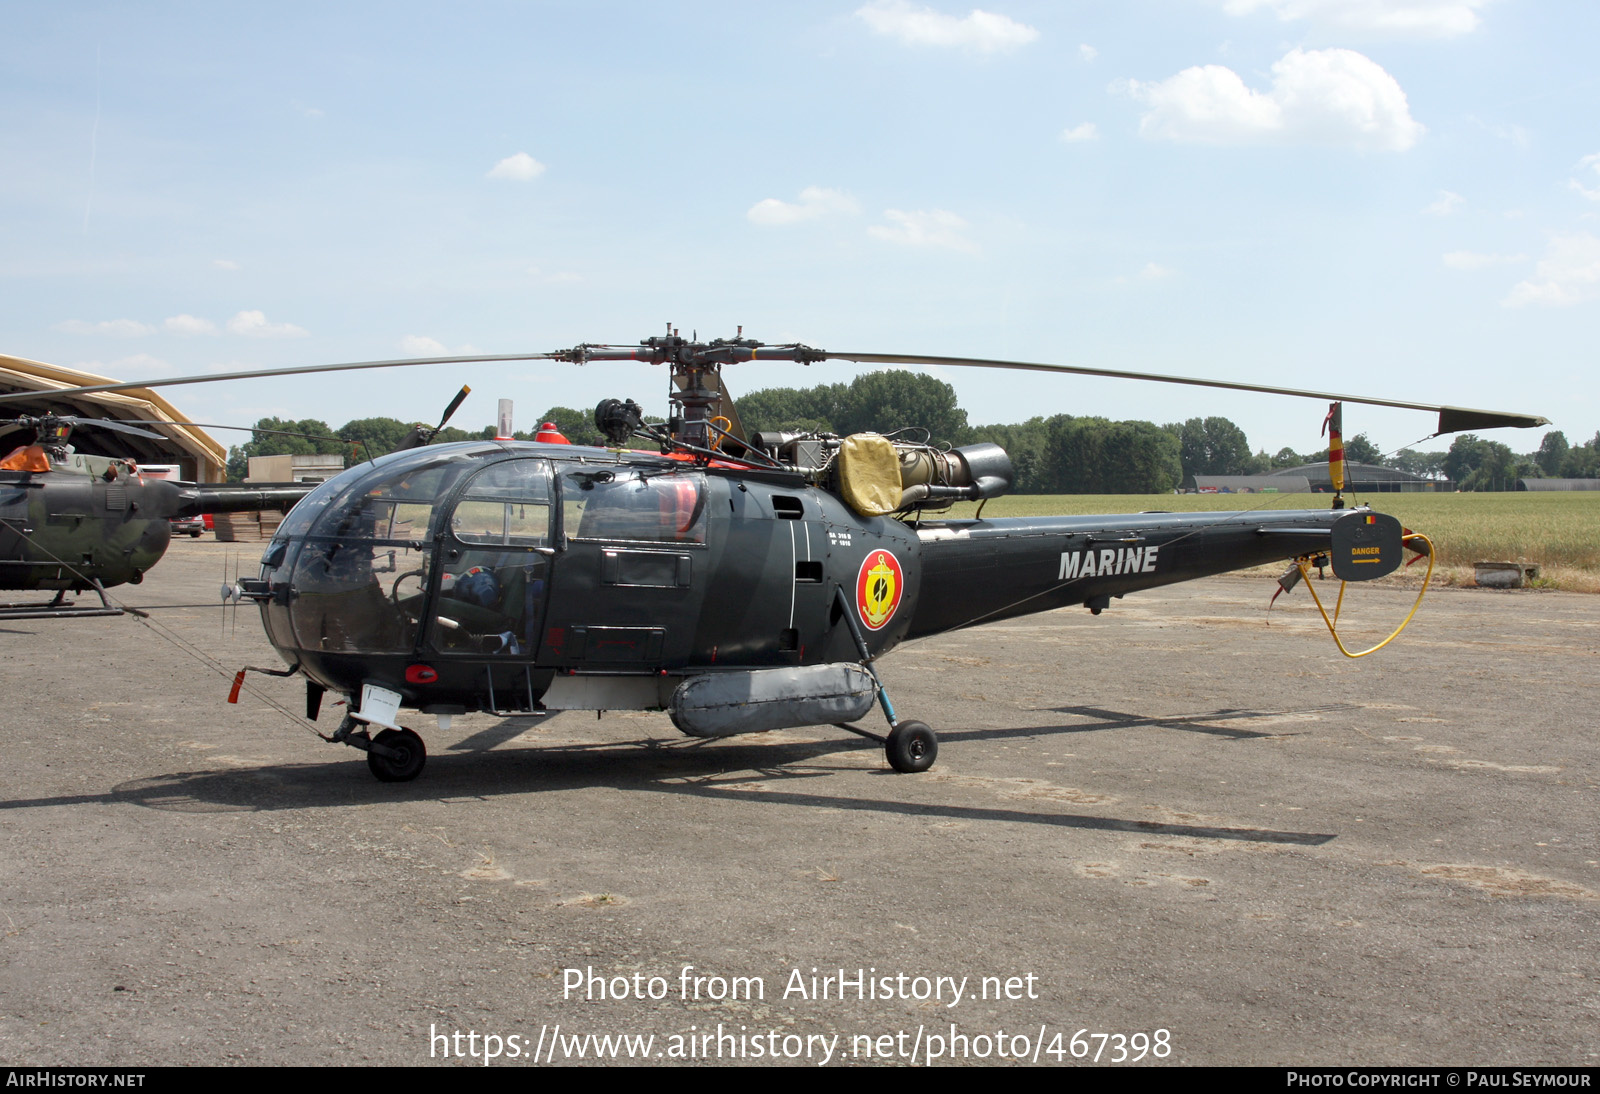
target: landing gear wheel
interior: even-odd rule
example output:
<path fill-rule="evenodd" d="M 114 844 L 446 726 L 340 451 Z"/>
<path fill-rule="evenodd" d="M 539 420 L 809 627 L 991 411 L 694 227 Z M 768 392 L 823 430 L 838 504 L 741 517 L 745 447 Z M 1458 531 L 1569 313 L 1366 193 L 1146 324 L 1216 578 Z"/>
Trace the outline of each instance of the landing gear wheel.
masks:
<path fill-rule="evenodd" d="M 399 754 L 393 758 L 371 751 L 367 751 L 367 762 L 370 770 L 377 779 L 384 782 L 402 782 L 414 780 L 422 771 L 426 761 L 426 749 L 419 735 L 409 729 L 393 730 L 386 729 L 373 738 L 373 744 L 384 746 Z"/>
<path fill-rule="evenodd" d="M 934 764 L 938 750 L 937 737 L 927 724 L 917 721 L 904 721 L 895 726 L 886 739 L 885 750 L 888 763 L 897 771 L 903 773 L 917 773 L 928 770 Z"/>

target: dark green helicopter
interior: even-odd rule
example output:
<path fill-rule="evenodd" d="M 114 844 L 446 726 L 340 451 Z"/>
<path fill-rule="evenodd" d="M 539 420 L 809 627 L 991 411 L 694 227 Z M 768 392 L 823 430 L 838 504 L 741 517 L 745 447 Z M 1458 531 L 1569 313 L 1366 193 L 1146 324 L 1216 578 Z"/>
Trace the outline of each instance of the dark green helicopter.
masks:
<path fill-rule="evenodd" d="M 19 438 L 31 438 L 0 459 L 0 590 L 54 592 L 53 601 L 0 606 L 0 618 L 121 614 L 105 597 L 104 589 L 126 583 L 138 583 L 166 552 L 174 519 L 223 512 L 290 507 L 312 488 L 308 485 L 279 485 L 263 488 L 227 487 L 181 483 L 145 476 L 134 460 L 76 452 L 69 442 L 74 428 L 94 428 L 161 441 L 167 438 L 123 421 L 62 415 L 47 415 L 4 420 L 1 424 L 20 427 Z M 99 606 L 82 606 L 66 601 L 67 594 L 91 590 L 99 594 Z"/>
<path fill-rule="evenodd" d="M 1097 614 L 1128 593 L 1276 561 L 1329 564 L 1340 579 L 1367 580 L 1392 572 L 1417 545 L 1393 518 L 1364 507 L 1317 510 L 982 519 L 934 519 L 950 503 L 999 497 L 1013 484 L 1012 462 L 996 444 L 952 448 L 880 435 L 745 433 L 721 380 L 722 366 L 753 361 L 823 361 L 992 367 L 1136 378 L 1438 411 L 1440 431 L 1544 423 L 1536 417 L 1071 366 L 927 356 L 842 353 L 744 339 L 687 340 L 670 330 L 633 346 L 582 345 L 553 353 L 374 362 L 138 383 L 143 386 L 400 365 L 540 359 L 577 363 L 628 360 L 668 367 L 672 413 L 664 426 L 648 426 L 634 401 L 605 400 L 594 419 L 613 447 L 576 447 L 552 431 L 531 442 L 494 440 L 411 448 L 354 467 L 318 486 L 291 511 L 264 552 L 259 576 L 239 582 L 242 595 L 259 603 L 267 636 L 289 669 L 260 671 L 307 677 L 307 717 L 315 719 L 326 691 L 346 698 L 349 712 L 328 740 L 364 750 L 373 773 L 385 782 L 415 779 L 426 761 L 423 739 L 398 721 L 404 708 L 449 719 L 474 710 L 510 717 L 566 709 L 665 709 L 685 734 L 708 737 L 830 723 L 881 742 L 894 769 L 920 772 L 933 764 L 938 741 L 927 724 L 900 718 L 873 670 L 873 662 L 906 639 L 1078 604 Z M 891 730 L 883 737 L 853 725 L 879 704 Z M 623 449 L 641 438 L 657 451 Z"/>

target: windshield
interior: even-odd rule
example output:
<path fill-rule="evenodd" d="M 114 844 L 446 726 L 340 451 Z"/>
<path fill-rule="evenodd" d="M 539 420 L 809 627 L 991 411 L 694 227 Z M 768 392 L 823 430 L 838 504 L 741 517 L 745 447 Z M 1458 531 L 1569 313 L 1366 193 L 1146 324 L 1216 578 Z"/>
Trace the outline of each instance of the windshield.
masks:
<path fill-rule="evenodd" d="M 275 643 L 304 649 L 335 652 L 391 652 L 413 649 L 419 624 L 411 603 L 424 584 L 431 564 L 434 523 L 441 502 L 462 476 L 483 467 L 482 458 L 503 451 L 492 444 L 473 449 L 427 447 L 394 454 L 353 468 L 318 487 L 291 511 L 264 555 L 262 576 L 279 583 L 286 571 L 294 592 L 286 604 L 270 603 L 267 624 Z"/>

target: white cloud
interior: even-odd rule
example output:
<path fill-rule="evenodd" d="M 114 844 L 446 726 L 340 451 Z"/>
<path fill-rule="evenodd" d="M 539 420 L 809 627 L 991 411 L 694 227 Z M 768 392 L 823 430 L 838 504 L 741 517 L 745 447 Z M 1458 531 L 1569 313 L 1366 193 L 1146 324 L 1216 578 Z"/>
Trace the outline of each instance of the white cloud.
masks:
<path fill-rule="evenodd" d="M 1412 147 L 1425 128 L 1411 118 L 1405 92 L 1383 68 L 1360 53 L 1343 49 L 1293 50 L 1273 65 L 1270 91 L 1252 91 L 1233 70 L 1219 65 L 1193 66 L 1160 83 L 1126 82 L 1126 90 L 1151 108 L 1141 118 L 1140 131 L 1145 136 L 1210 144 L 1301 143 L 1344 145 L 1367 149 L 1402 151 Z"/>
<path fill-rule="evenodd" d="M 907 0 L 874 0 L 854 13 L 876 32 L 896 38 L 904 44 L 970 48 L 986 54 L 1013 49 L 1034 41 L 1039 35 L 1037 30 L 999 14 L 975 9 L 962 19 L 928 8 L 915 6 Z"/>
<path fill-rule="evenodd" d="M 1589 200 L 1600 201 L 1600 187 L 1593 189 L 1586 188 L 1575 178 L 1571 178 L 1569 182 L 1570 187 Z M 1591 167 L 1597 175 L 1600 175 L 1600 153 L 1596 153 L 1584 157 L 1578 164 L 1578 168 Z"/>
<path fill-rule="evenodd" d="M 285 338 L 306 337 L 309 332 L 293 324 L 269 322 L 262 311 L 256 310 L 241 311 L 226 322 L 227 330 L 233 334 L 258 338 Z"/>
<path fill-rule="evenodd" d="M 1172 268 L 1153 262 L 1149 262 L 1134 276 L 1119 276 L 1113 279 L 1114 284 L 1127 284 L 1137 281 L 1155 281 L 1167 279 L 1175 275 L 1176 271 Z"/>
<path fill-rule="evenodd" d="M 1092 62 L 1098 57 L 1098 52 L 1096 48 L 1087 44 L 1080 44 L 1079 49 L 1080 54 L 1085 62 Z"/>
<path fill-rule="evenodd" d="M 498 162 L 487 174 L 488 178 L 506 179 L 518 181 L 530 181 L 545 172 L 545 166 L 526 153 L 519 152 Z"/>
<path fill-rule="evenodd" d="M 1497 265 L 1518 263 L 1528 260 L 1526 255 L 1510 255 L 1486 254 L 1462 250 L 1445 253 L 1441 256 L 1443 264 L 1450 268 L 1467 271 L 1475 271 Z"/>
<path fill-rule="evenodd" d="M 1485 127 L 1492 136 L 1508 141 L 1519 149 L 1528 149 L 1532 143 L 1532 138 L 1524 127 L 1514 124 L 1490 124 Z"/>
<path fill-rule="evenodd" d="M 580 274 L 570 271 L 560 271 L 553 273 L 547 273 L 537 266 L 529 266 L 527 272 L 538 279 L 541 283 L 550 284 L 574 284 L 584 282 L 584 277 Z"/>
<path fill-rule="evenodd" d="M 789 203 L 773 198 L 764 199 L 747 210 L 746 216 L 752 223 L 769 226 L 789 224 L 818 218 L 835 213 L 853 214 L 859 212 L 859 207 L 855 200 L 844 192 L 812 186 L 801 191 L 799 203 Z"/>
<path fill-rule="evenodd" d="M 1090 122 L 1084 122 L 1074 127 L 1063 130 L 1060 136 L 1063 141 L 1070 142 L 1090 141 L 1098 139 L 1099 134 L 1094 123 Z"/>
<path fill-rule="evenodd" d="M 1466 199 L 1459 194 L 1446 190 L 1440 190 L 1438 198 L 1422 210 L 1425 214 L 1437 216 L 1448 216 L 1455 212 L 1466 204 Z"/>
<path fill-rule="evenodd" d="M 163 328 L 170 333 L 186 335 L 213 334 L 217 333 L 216 325 L 209 320 L 193 316 L 186 313 L 164 319 Z"/>
<path fill-rule="evenodd" d="M 232 260 L 219 258 L 212 261 L 213 266 L 218 269 L 228 271 L 235 271 L 241 268 L 239 263 Z"/>
<path fill-rule="evenodd" d="M 1340 31 L 1389 37 L 1434 38 L 1454 37 L 1474 31 L 1481 24 L 1477 12 L 1488 6 L 1490 0 L 1225 0 L 1224 9 L 1231 15 L 1246 15 L 1265 8 L 1276 13 L 1281 21 L 1305 20 Z"/>
<path fill-rule="evenodd" d="M 479 351 L 469 343 L 452 349 L 435 339 L 425 336 L 408 334 L 402 337 L 396 345 L 409 357 L 427 358 L 453 356 L 457 357 L 477 355 Z"/>
<path fill-rule="evenodd" d="M 398 345 L 401 350 L 409 356 L 416 357 L 434 357 L 445 356 L 448 352 L 445 346 L 440 342 L 430 337 L 408 334 L 400 339 Z"/>
<path fill-rule="evenodd" d="M 868 233 L 875 238 L 909 246 L 945 248 L 969 253 L 977 251 L 976 245 L 962 234 L 968 226 L 966 221 L 954 213 L 944 210 L 920 211 L 904 211 L 889 208 L 884 215 L 893 225 L 873 225 L 868 228 Z"/>
<path fill-rule="evenodd" d="M 1600 298 L 1600 240 L 1587 232 L 1573 235 L 1552 237 L 1546 255 L 1538 264 L 1534 280 L 1521 281 L 1501 303 L 1512 308 L 1532 304 L 1564 306 Z"/>
<path fill-rule="evenodd" d="M 71 367 L 76 370 L 98 375 L 119 378 L 131 377 L 135 379 L 158 378 L 173 374 L 175 370 L 169 363 L 149 354 L 141 353 L 104 363 L 97 360 L 91 361 L 75 362 Z"/>
<path fill-rule="evenodd" d="M 139 337 L 154 333 L 156 328 L 138 321 L 127 319 L 93 322 L 73 319 L 54 324 L 52 329 L 66 333 L 121 337 Z"/>

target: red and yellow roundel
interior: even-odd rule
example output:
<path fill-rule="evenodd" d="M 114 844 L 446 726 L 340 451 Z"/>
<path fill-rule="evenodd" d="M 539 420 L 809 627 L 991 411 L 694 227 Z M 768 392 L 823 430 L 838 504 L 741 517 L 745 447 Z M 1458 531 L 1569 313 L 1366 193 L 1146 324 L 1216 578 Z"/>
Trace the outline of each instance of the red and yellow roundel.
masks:
<path fill-rule="evenodd" d="M 858 614 L 868 630 L 876 631 L 885 626 L 893 616 L 902 598 L 904 579 L 901 565 L 893 554 L 886 550 L 873 550 L 864 561 L 858 575 L 856 590 Z"/>

